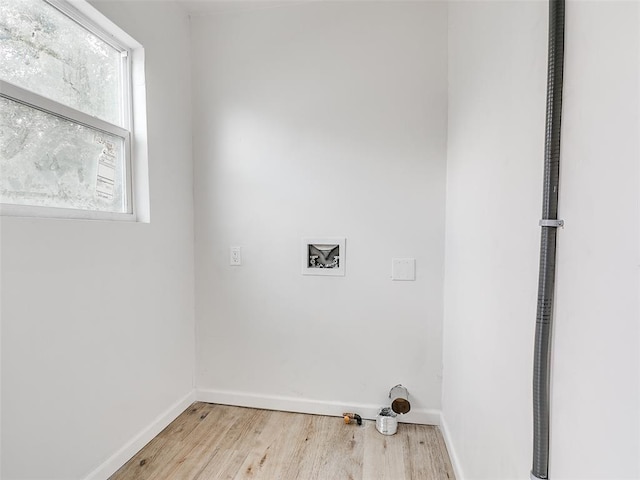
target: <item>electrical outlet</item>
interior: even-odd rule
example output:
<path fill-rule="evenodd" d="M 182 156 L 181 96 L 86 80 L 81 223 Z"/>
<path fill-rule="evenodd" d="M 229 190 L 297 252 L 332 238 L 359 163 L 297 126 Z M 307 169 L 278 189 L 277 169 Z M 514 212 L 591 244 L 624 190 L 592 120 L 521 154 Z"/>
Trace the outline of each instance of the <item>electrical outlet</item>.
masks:
<path fill-rule="evenodd" d="M 241 247 L 237 246 L 234 246 L 230 247 L 230 265 L 235 266 L 241 266 L 242 264 Z"/>

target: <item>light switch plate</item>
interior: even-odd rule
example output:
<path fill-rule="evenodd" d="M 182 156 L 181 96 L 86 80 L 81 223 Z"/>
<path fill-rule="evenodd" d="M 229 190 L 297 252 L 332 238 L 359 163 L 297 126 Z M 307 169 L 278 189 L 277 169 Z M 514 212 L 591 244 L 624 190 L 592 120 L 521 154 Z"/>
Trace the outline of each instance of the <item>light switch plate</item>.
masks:
<path fill-rule="evenodd" d="M 395 281 L 415 281 L 415 258 L 392 258 L 392 270 L 391 279 Z"/>

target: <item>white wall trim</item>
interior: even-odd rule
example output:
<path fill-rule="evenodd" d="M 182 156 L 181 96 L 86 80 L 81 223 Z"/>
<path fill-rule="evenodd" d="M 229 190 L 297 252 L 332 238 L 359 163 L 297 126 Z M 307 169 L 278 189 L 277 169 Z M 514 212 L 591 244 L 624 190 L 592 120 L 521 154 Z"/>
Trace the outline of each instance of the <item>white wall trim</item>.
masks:
<path fill-rule="evenodd" d="M 102 480 L 107 479 L 136 454 L 141 449 L 192 404 L 195 400 L 196 396 L 195 391 L 192 391 L 177 402 L 163 413 L 158 416 L 153 422 L 141 431 L 103 463 L 86 477 L 85 480 Z"/>
<path fill-rule="evenodd" d="M 374 419 L 382 405 L 364 404 L 334 401 L 328 401 L 249 393 L 208 389 L 196 389 L 196 401 L 220 404 L 301 413 L 334 416 L 342 416 L 342 412 L 354 412 L 366 419 Z M 441 414 L 439 410 L 413 408 L 408 414 L 399 417 L 399 422 L 432 425 L 440 425 Z"/>
<path fill-rule="evenodd" d="M 460 461 L 453 443 L 446 420 L 442 413 L 441 420 L 440 427 L 454 472 L 456 480 L 464 480 L 465 478 L 460 462 Z"/>

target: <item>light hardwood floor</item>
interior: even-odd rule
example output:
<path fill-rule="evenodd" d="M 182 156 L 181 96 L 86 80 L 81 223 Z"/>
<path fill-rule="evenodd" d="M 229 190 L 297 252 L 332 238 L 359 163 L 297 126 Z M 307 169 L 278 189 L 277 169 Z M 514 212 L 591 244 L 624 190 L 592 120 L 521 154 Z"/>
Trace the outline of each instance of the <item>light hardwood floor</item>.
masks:
<path fill-rule="evenodd" d="M 319 480 L 453 480 L 454 476 L 441 433 L 437 427 L 399 423 L 397 434 L 387 437 L 377 432 L 374 421 L 364 421 L 362 426 L 344 424 L 342 418 L 271 411 L 196 402 L 192 405 L 109 479 L 112 480 L 210 480 L 214 479 Z"/>

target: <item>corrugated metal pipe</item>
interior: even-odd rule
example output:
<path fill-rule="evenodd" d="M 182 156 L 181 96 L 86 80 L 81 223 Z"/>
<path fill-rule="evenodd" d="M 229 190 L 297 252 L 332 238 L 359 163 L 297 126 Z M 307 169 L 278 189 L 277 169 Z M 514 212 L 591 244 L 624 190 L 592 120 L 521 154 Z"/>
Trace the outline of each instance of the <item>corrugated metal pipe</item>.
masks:
<path fill-rule="evenodd" d="M 563 222 L 557 218 L 560 150 L 563 75 L 565 4 L 564 0 L 549 0 L 549 28 L 547 89 L 543 204 L 541 225 L 541 239 L 538 296 L 533 377 L 533 416 L 534 424 L 532 480 L 539 479 L 548 479 L 549 453 L 550 374 L 550 357 L 554 299 L 556 251 L 556 236 L 558 227 L 563 226 Z"/>

